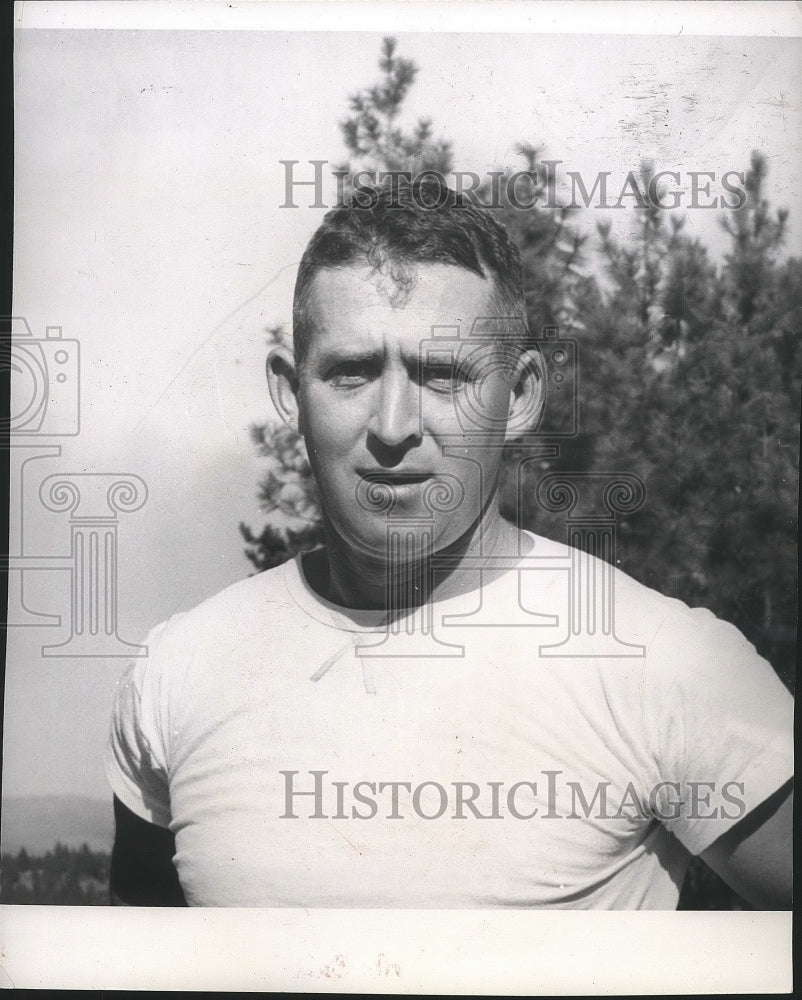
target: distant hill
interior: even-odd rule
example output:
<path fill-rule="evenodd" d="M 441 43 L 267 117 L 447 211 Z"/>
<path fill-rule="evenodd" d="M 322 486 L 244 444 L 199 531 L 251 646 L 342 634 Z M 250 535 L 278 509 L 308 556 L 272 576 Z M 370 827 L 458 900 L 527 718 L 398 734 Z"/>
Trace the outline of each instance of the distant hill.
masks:
<path fill-rule="evenodd" d="M 92 851 L 110 852 L 113 840 L 114 824 L 111 797 L 107 800 L 71 795 L 50 795 L 31 797 L 9 797 L 2 800 L 2 818 L 0 824 L 0 851 L 15 854 L 23 847 L 31 854 L 41 855 L 53 849 L 58 841 L 66 846 L 78 848 L 85 842 Z"/>

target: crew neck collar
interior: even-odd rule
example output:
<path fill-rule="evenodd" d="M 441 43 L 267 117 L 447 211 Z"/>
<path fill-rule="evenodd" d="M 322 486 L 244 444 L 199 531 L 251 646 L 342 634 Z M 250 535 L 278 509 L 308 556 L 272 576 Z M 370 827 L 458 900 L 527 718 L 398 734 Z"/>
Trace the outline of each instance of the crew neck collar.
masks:
<path fill-rule="evenodd" d="M 300 553 L 283 565 L 285 585 L 292 599 L 300 610 L 324 625 L 346 632 L 373 632 L 384 631 L 387 626 L 387 612 L 382 609 L 354 609 L 332 603 L 319 595 L 309 584 L 303 570 L 302 560 L 304 553 Z M 450 614 L 470 600 L 477 591 L 473 590 L 448 598 L 432 602 L 440 614 Z M 516 569 L 512 568 L 489 583 L 481 586 L 485 592 L 500 584 Z M 404 621 L 420 610 L 416 606 L 403 610 L 398 619 Z M 522 533 L 530 538 L 537 545 L 538 537 L 533 533 L 523 529 Z M 528 557 L 520 556 L 519 563 L 524 563 Z"/>

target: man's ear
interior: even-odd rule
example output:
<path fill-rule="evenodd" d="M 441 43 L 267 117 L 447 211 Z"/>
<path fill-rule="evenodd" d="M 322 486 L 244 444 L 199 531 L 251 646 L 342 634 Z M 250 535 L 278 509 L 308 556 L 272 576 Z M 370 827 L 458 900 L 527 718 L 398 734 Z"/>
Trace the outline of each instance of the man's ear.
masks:
<path fill-rule="evenodd" d="M 535 430 L 541 419 L 546 399 L 546 388 L 545 367 L 542 355 L 538 347 L 525 351 L 519 356 L 513 372 L 508 419 L 505 440 L 509 441 L 524 434 Z"/>
<path fill-rule="evenodd" d="M 292 428 L 300 432 L 298 407 L 296 398 L 298 381 L 292 352 L 286 346 L 276 346 L 269 352 L 266 362 L 266 371 L 269 390 L 271 399 L 281 419 Z"/>

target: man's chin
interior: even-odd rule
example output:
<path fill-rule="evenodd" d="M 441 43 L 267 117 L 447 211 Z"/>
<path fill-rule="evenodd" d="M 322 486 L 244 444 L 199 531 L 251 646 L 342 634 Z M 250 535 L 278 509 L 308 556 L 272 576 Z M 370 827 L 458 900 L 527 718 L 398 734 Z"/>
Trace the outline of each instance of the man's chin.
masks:
<path fill-rule="evenodd" d="M 454 543 L 459 536 L 459 532 L 454 530 L 454 524 L 439 524 L 435 521 L 422 519 L 417 523 L 411 519 L 388 521 L 386 517 L 372 516 L 366 513 L 360 525 L 337 526 L 336 535 L 339 543 L 338 548 L 347 552 L 356 560 L 393 565 L 416 562 Z"/>

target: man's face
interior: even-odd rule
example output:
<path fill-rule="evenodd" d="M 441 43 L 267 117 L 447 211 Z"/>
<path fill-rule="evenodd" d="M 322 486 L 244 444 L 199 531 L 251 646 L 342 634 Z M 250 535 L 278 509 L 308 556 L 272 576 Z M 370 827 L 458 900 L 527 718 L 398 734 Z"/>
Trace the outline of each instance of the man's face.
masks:
<path fill-rule="evenodd" d="M 446 332 L 445 345 L 453 350 L 457 339 L 468 340 L 475 317 L 493 316 L 491 283 L 455 265 L 424 264 L 415 266 L 410 287 L 402 293 L 386 276 L 361 266 L 321 270 L 313 277 L 308 304 L 309 348 L 298 373 L 299 420 L 329 528 L 347 548 L 381 558 L 404 559 L 402 552 L 386 553 L 387 518 L 418 536 L 424 527 L 433 529 L 435 550 L 443 548 L 463 536 L 482 517 L 496 517 L 495 492 L 507 418 L 514 396 L 509 347 L 492 341 L 466 343 L 459 351 L 457 367 L 447 361 L 447 351 L 420 350 L 422 343 Z"/>

